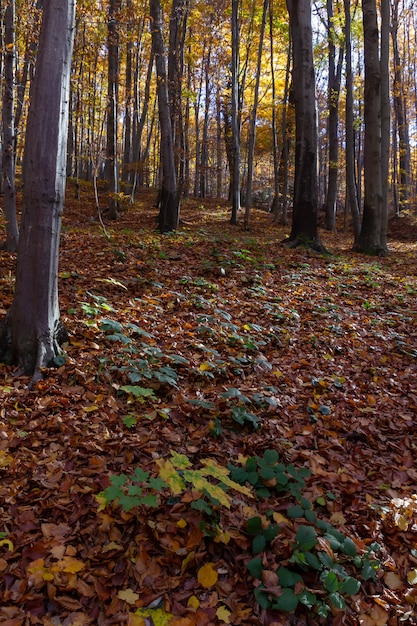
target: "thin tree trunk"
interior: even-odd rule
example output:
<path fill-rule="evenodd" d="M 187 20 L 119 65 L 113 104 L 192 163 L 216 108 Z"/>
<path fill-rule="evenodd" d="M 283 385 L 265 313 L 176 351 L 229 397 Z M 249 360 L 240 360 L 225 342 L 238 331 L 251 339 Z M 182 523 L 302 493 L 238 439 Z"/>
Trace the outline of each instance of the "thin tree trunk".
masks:
<path fill-rule="evenodd" d="M 4 62 L 4 84 L 2 118 L 3 135 L 2 150 L 2 183 L 4 198 L 4 210 L 6 225 L 6 239 L 1 248 L 11 252 L 16 252 L 18 244 L 19 234 L 16 212 L 15 167 L 15 148 L 16 144 L 14 114 L 15 93 L 14 82 L 15 48 L 15 0 L 9 0 L 6 5 L 4 16 L 4 41 L 5 45 Z"/>
<path fill-rule="evenodd" d="M 232 15 L 231 19 L 232 41 L 232 109 L 231 114 L 232 148 L 232 167 L 233 169 L 231 177 L 232 183 L 232 210 L 230 223 L 236 225 L 238 221 L 238 213 L 240 209 L 240 131 L 239 108 L 239 24 L 238 16 L 239 0 L 232 0 Z"/>
<path fill-rule="evenodd" d="M 393 49 L 393 64 L 394 68 L 393 91 L 393 99 L 396 124 L 396 130 L 398 134 L 398 158 L 397 155 L 397 150 L 394 150 L 395 163 L 394 170 L 394 185 L 398 185 L 398 202 L 400 211 L 408 207 L 410 192 L 410 146 L 406 108 L 406 103 L 404 95 L 404 88 L 403 71 L 398 42 L 398 10 L 399 0 L 395 0 L 392 4 L 392 23 L 391 30 Z"/>
<path fill-rule="evenodd" d="M 259 39 L 258 53 L 254 95 L 254 101 L 251 113 L 249 132 L 248 159 L 248 166 L 246 192 L 245 207 L 244 228 L 248 230 L 250 221 L 250 211 L 252 200 L 252 190 L 254 162 L 254 155 L 256 136 L 256 130 L 257 114 L 259 98 L 259 89 L 261 69 L 263 46 L 265 29 L 269 3 L 269 0 L 264 0 L 262 18 Z"/>
<path fill-rule="evenodd" d="M 347 196 L 352 217 L 355 244 L 359 236 L 360 230 L 360 213 L 358 201 L 358 195 L 355 177 L 354 134 L 353 111 L 353 82 L 351 54 L 351 25 L 350 0 L 344 0 L 345 24 L 346 67 L 346 93 L 345 116 L 346 152 L 346 176 Z"/>
<path fill-rule="evenodd" d="M 118 195 L 119 191 L 118 178 L 117 153 L 118 88 L 119 76 L 119 46 L 118 15 L 121 0 L 110 0 L 108 12 L 107 38 L 108 50 L 108 93 L 107 116 L 107 126 L 106 177 L 109 185 L 108 214 L 109 219 L 115 220 L 119 218 L 119 206 Z"/>
<path fill-rule="evenodd" d="M 339 114 L 338 110 L 342 68 L 343 62 L 343 46 L 339 50 L 338 62 L 336 66 L 335 24 L 333 4 L 333 0 L 327 0 L 327 35 L 329 51 L 328 74 L 328 116 L 327 120 L 328 124 L 328 169 L 327 190 L 325 204 L 326 226 L 328 230 L 334 231 L 336 226 L 336 209 L 337 193 L 339 149 L 338 126 L 339 118 Z"/>

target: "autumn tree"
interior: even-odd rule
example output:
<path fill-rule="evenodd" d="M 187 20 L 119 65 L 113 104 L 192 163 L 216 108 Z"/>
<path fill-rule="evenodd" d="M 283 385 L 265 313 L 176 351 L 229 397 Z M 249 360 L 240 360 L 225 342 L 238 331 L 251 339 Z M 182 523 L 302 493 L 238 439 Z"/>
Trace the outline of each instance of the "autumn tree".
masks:
<path fill-rule="evenodd" d="M 18 248 L 15 293 L 11 307 L 1 322 L 0 335 L 1 359 L 7 359 L 15 364 L 20 372 L 39 377 L 41 368 L 54 364 L 60 353 L 60 347 L 66 335 L 60 317 L 58 298 L 58 249 L 66 179 L 66 156 L 69 98 L 69 86 L 74 30 L 75 0 L 50 0 L 43 6 L 43 17 L 26 131 L 23 170 L 23 199 L 21 229 Z"/>

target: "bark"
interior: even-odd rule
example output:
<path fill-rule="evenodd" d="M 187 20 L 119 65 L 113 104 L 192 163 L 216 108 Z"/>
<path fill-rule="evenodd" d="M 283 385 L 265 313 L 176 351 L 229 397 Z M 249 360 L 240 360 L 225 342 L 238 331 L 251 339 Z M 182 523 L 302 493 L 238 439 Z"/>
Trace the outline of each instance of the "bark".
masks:
<path fill-rule="evenodd" d="M 119 61 L 119 48 L 118 15 L 121 0 L 110 0 L 108 12 L 107 38 L 108 54 L 108 91 L 107 114 L 106 169 L 106 177 L 109 187 L 108 214 L 109 219 L 115 220 L 119 218 L 119 205 L 118 196 L 119 190 L 117 164 L 117 128 L 118 106 Z"/>
<path fill-rule="evenodd" d="M 338 60 L 336 65 L 335 24 L 333 6 L 333 0 L 327 0 L 327 35 L 329 51 L 328 76 L 328 174 L 326 198 L 325 202 L 326 228 L 331 231 L 335 230 L 336 222 L 336 212 L 337 190 L 338 175 L 339 145 L 338 129 L 339 115 L 338 109 L 343 59 L 343 46 L 339 51 Z"/>
<path fill-rule="evenodd" d="M 170 20 L 169 42 L 168 65 L 168 88 L 171 118 L 171 126 L 173 135 L 174 155 L 178 185 L 181 186 L 183 181 L 184 139 L 184 124 L 182 102 L 182 85 L 184 70 L 184 52 L 185 40 L 187 29 L 187 23 L 190 7 L 190 0 L 172 0 Z"/>
<path fill-rule="evenodd" d="M 58 298 L 58 255 L 60 230 L 65 190 L 66 170 L 66 155 L 69 101 L 69 84 L 74 30 L 75 0 L 49 0 L 44 7 L 35 76 L 32 84 L 31 101 L 27 123 L 22 179 L 23 191 L 22 218 L 17 260 L 15 295 L 11 308 L 2 322 L 0 331 L 2 358 L 7 354 L 23 374 L 33 374 L 36 380 L 41 369 L 52 365 L 60 353 L 60 346 L 65 336 L 60 318 Z"/>
<path fill-rule="evenodd" d="M 361 230 L 355 246 L 355 250 L 367 253 L 380 255 L 386 253 L 386 246 L 381 238 L 383 222 L 383 199 L 381 161 L 381 67 L 379 55 L 379 35 L 376 4 L 376 0 L 363 0 L 364 54 L 365 78 L 364 105 L 365 138 L 364 149 L 364 203 Z"/>
<path fill-rule="evenodd" d="M 398 42 L 398 10 L 399 0 L 395 0 L 392 4 L 392 25 L 391 29 L 393 49 L 393 62 L 394 68 L 393 91 L 393 100 L 396 124 L 396 128 L 398 135 L 398 159 L 395 153 L 394 158 L 395 164 L 399 163 L 394 172 L 394 184 L 398 190 L 398 203 L 400 211 L 408 207 L 410 192 L 410 147 L 408 123 L 406 111 L 406 101 L 404 95 L 404 84 L 402 64 Z"/>
<path fill-rule="evenodd" d="M 157 76 L 157 88 L 159 119 L 161 136 L 160 141 L 160 156 L 162 167 L 162 182 L 159 197 L 159 203 L 160 209 L 158 221 L 159 231 L 162 233 L 176 230 L 179 222 L 179 195 L 177 191 L 177 186 L 171 117 L 168 93 L 165 46 L 163 38 L 160 0 L 150 0 L 150 8 L 153 52 L 154 51 Z"/>
<path fill-rule="evenodd" d="M 208 138 L 209 118 L 211 99 L 211 90 L 210 75 L 209 71 L 211 58 L 211 44 L 209 44 L 206 57 L 205 56 L 204 71 L 205 90 L 204 99 L 204 109 L 203 128 L 201 142 L 200 171 L 200 187 L 199 194 L 201 198 L 206 198 L 208 191 L 208 169 L 209 165 L 208 146 Z"/>
<path fill-rule="evenodd" d="M 18 244 L 19 234 L 16 212 L 15 167 L 15 149 L 16 143 L 14 113 L 15 98 L 14 77 L 15 53 L 15 32 L 14 28 L 15 16 L 15 0 L 9 0 L 6 5 L 4 16 L 4 42 L 5 46 L 4 61 L 4 80 L 2 122 L 3 133 L 2 152 L 2 186 L 4 197 L 4 210 L 6 226 L 6 239 L 1 248 L 11 252 L 16 252 Z"/>
<path fill-rule="evenodd" d="M 251 115 L 249 133 L 248 158 L 248 166 L 246 191 L 245 208 L 244 227 L 248 230 L 250 219 L 250 210 L 252 199 L 252 190 L 254 159 L 254 155 L 256 136 L 256 126 L 259 97 L 259 89 L 261 69 L 263 46 L 264 36 L 269 3 L 269 0 L 264 0 L 258 50 L 257 65 L 255 82 L 254 99 Z"/>
<path fill-rule="evenodd" d="M 292 226 L 289 242 L 290 246 L 305 245 L 318 250 L 324 250 L 319 238 L 317 224 L 318 198 L 317 175 L 317 125 L 315 83 L 315 77 L 312 45 L 311 0 L 286 0 L 290 17 L 290 24 L 293 52 L 293 73 L 292 80 L 296 122 L 295 175 L 294 185 Z"/>
<path fill-rule="evenodd" d="M 353 83 L 351 45 L 351 27 L 350 0 L 344 0 L 345 24 L 346 69 L 346 93 L 345 116 L 346 152 L 346 178 L 347 196 L 353 223 L 354 237 L 356 243 L 360 232 L 360 216 L 357 187 L 355 177 L 354 133 L 353 114 Z"/>
<path fill-rule="evenodd" d="M 130 36 L 126 44 L 125 90 L 125 108 L 124 131 L 123 164 L 122 179 L 125 184 L 124 193 L 131 193 L 132 189 L 132 181 L 133 177 L 132 168 L 132 93 L 133 57 L 133 41 Z M 132 5 L 131 0 L 127 1 L 127 9 L 130 16 L 132 12 Z M 129 30 L 133 31 L 133 20 L 130 20 L 129 26 Z"/>
<path fill-rule="evenodd" d="M 239 25 L 238 16 L 239 0 L 232 0 L 232 16 L 231 20 L 232 40 L 232 96 L 231 125 L 231 138 L 232 142 L 231 151 L 231 162 L 232 166 L 231 179 L 232 210 L 230 222 L 235 225 L 238 221 L 238 213 L 240 209 L 240 131 L 239 108 Z"/>

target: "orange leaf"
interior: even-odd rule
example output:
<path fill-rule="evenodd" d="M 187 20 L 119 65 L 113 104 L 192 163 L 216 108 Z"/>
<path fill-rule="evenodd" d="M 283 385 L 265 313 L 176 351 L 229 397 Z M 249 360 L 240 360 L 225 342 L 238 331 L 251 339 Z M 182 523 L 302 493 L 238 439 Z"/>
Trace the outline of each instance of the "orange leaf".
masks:
<path fill-rule="evenodd" d="M 216 570 L 214 570 L 214 563 L 211 562 L 206 564 L 199 569 L 197 577 L 199 582 L 204 588 L 208 588 L 213 587 L 216 583 L 218 579 L 218 574 Z"/>

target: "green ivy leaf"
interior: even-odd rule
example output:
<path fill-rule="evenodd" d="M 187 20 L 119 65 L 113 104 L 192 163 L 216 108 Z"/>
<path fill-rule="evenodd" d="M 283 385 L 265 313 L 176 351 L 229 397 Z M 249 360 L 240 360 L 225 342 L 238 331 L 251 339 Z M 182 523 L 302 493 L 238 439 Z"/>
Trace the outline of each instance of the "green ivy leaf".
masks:
<path fill-rule="evenodd" d="M 253 577 L 257 579 L 262 580 L 262 573 L 263 569 L 262 564 L 262 558 L 258 557 L 255 557 L 248 562 L 246 566 L 249 572 Z"/>
<path fill-rule="evenodd" d="M 306 551 L 311 550 L 318 543 L 317 534 L 314 528 L 310 526 L 300 526 L 297 531 L 296 536 L 296 540 L 299 545 L 301 550 Z"/>
<path fill-rule="evenodd" d="M 254 593 L 257 602 L 262 609 L 267 610 L 271 607 L 271 601 L 269 600 L 267 592 L 263 591 L 263 589 L 261 588 L 255 588 Z"/>
<path fill-rule="evenodd" d="M 275 601 L 272 606 L 273 609 L 287 612 L 291 612 L 295 610 L 299 602 L 298 598 L 294 593 L 293 589 L 289 588 L 284 588 L 281 595 Z"/>
<path fill-rule="evenodd" d="M 357 594 L 359 590 L 361 585 L 359 581 L 358 580 L 354 578 L 349 576 L 344 580 L 342 585 L 341 592 L 347 595 L 353 595 Z"/>
<path fill-rule="evenodd" d="M 304 516 L 304 509 L 299 505 L 295 505 L 288 508 L 287 513 L 288 517 L 296 519 L 305 517 Z"/>
<path fill-rule="evenodd" d="M 302 577 L 299 573 L 293 572 L 284 566 L 280 566 L 276 572 L 278 576 L 279 580 L 281 586 L 286 587 L 294 587 L 297 582 L 302 582 Z"/>
<path fill-rule="evenodd" d="M 256 516 L 258 517 L 254 517 L 247 520 L 247 532 L 251 535 L 257 535 L 261 533 L 262 531 L 262 521 L 261 517 Z"/>
<path fill-rule="evenodd" d="M 339 593 L 335 592 L 336 593 L 331 593 L 329 596 L 329 600 L 334 607 L 338 609 L 342 610 L 346 609 L 346 603 L 344 599 Z"/>
<path fill-rule="evenodd" d="M 265 535 L 258 535 L 256 536 L 255 536 L 252 542 L 252 550 L 254 554 L 257 554 L 265 550 L 265 549 L 267 542 L 264 536 Z"/>
<path fill-rule="evenodd" d="M 331 571 L 329 572 L 328 572 L 324 579 L 324 585 L 327 591 L 331 593 L 333 593 L 339 590 L 340 584 L 338 579 L 335 573 Z"/>
<path fill-rule="evenodd" d="M 342 545 L 342 550 L 344 554 L 350 557 L 354 557 L 357 553 L 356 546 L 354 542 L 351 538 L 347 537 L 346 537 Z"/>

